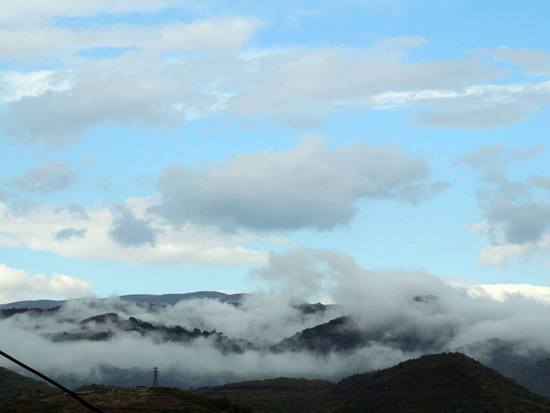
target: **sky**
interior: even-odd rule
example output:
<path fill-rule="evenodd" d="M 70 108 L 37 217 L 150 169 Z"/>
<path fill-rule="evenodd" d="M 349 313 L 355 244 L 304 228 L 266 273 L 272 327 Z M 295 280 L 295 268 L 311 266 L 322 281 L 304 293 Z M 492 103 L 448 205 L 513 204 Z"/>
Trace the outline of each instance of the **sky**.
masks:
<path fill-rule="evenodd" d="M 262 2 L 243 1 L 121 0 L 115 3 L 104 0 L 23 0 L 0 5 L 0 302 L 39 298 L 62 298 L 137 293 L 171 293 L 201 290 L 254 291 L 259 280 L 253 275 L 269 264 L 270 256 L 298 251 L 338 251 L 369 269 L 424 271 L 451 282 L 522 289 L 550 286 L 550 49 L 548 44 L 550 9 L 541 1 L 510 2 L 453 0 L 370 0 Z"/>

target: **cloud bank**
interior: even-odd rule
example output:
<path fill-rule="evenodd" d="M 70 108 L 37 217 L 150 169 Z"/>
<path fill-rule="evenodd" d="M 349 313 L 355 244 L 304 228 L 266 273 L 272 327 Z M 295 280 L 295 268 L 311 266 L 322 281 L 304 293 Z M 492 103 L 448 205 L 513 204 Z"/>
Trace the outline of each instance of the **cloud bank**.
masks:
<path fill-rule="evenodd" d="M 1 13 L 4 24 L 0 30 L 0 56 L 12 69 L 0 72 L 0 101 L 6 105 L 3 120 L 7 134 L 13 140 L 27 144 L 43 143 L 51 147 L 62 147 L 73 143 L 95 127 L 111 122 L 129 127 L 174 128 L 198 118 L 226 114 L 244 119 L 266 119 L 301 129 L 311 129 L 322 125 L 329 114 L 342 109 L 354 111 L 416 109 L 413 119 L 423 126 L 481 128 L 508 125 L 535 114 L 550 103 L 548 52 L 541 50 L 502 48 L 482 51 L 468 57 L 432 60 L 418 59 L 414 52 L 428 40 L 414 35 L 384 39 L 360 48 L 351 48 L 336 44 L 316 47 L 293 45 L 256 46 L 262 27 L 270 23 L 254 17 L 213 17 L 187 21 L 162 21 L 157 24 L 128 24 L 122 19 L 77 27 L 55 23 L 56 17 L 78 18 L 108 15 L 145 14 L 197 6 L 186 2 L 124 2 L 111 9 L 103 2 L 82 2 L 49 1 L 39 7 L 2 5 Z M 511 63 L 524 75 L 536 75 L 535 79 L 517 82 L 500 62 Z M 25 66 L 31 70 L 16 69 Z"/>
<path fill-rule="evenodd" d="M 21 270 L 0 264 L 0 302 L 3 303 L 24 300 L 42 298 L 76 298 L 90 295 L 92 292 L 92 286 L 87 280 L 66 275 L 52 275 L 50 276 L 42 274 L 30 275 Z"/>
<path fill-rule="evenodd" d="M 540 155 L 542 151 L 542 145 L 508 150 L 500 145 L 481 148 L 473 153 L 455 160 L 455 165 L 466 165 L 479 172 L 481 177 L 481 182 L 477 195 L 479 203 L 485 215 L 483 220 L 472 225 L 471 230 L 485 236 L 490 244 L 481 251 L 480 258 L 482 263 L 500 266 L 504 265 L 514 257 L 527 260 L 537 256 L 546 256 L 550 250 L 550 206 L 547 187 L 548 176 L 542 175 L 530 175 L 520 180 L 510 180 L 508 171 L 513 163 L 522 163 Z"/>
<path fill-rule="evenodd" d="M 495 337 L 522 355 L 532 351 L 550 352 L 550 335 L 545 327 L 549 316 L 548 291 L 534 286 L 480 286 L 443 280 L 426 272 L 401 270 L 384 271 L 363 269 L 350 257 L 335 251 L 300 250 L 289 253 L 271 255 L 268 265 L 253 272 L 254 278 L 267 281 L 266 289 L 246 297 L 240 306 L 208 299 L 183 301 L 169 307 L 153 307 L 123 302 L 116 298 L 100 301 L 71 301 L 58 311 L 42 315 L 20 314 L 0 320 L 0 331 L 4 348 L 39 368 L 70 383 L 105 382 L 133 377 L 133 384 L 149 384 L 151 366 L 159 366 L 164 378 L 180 385 L 191 386 L 282 376 L 336 379 L 350 374 L 388 366 L 421 353 L 423 348 L 407 344 L 414 340 L 434 346 L 439 350 L 459 348 L 481 358 Z M 381 333 L 351 351 L 321 354 L 305 350 L 269 351 L 270 346 L 305 329 L 321 324 L 342 315 L 349 315 L 360 330 Z M 184 342 L 165 340 L 161 336 L 123 329 L 107 317 L 104 322 L 94 321 L 79 322 L 91 316 L 115 311 L 122 320 L 133 317 L 153 325 L 180 326 L 188 330 L 220 331 L 231 339 L 247 341 L 251 346 L 238 352 L 220 350 L 211 336 Z M 70 333 L 85 328 L 97 332 L 109 327 L 113 333 L 107 341 L 75 339 L 52 342 L 62 332 Z M 305 312 L 297 305 L 306 299 L 324 294 L 338 304 L 323 311 Z M 405 341 L 395 341 L 395 337 L 407 337 Z"/>
<path fill-rule="evenodd" d="M 358 142 L 350 144 L 329 147 L 320 139 L 302 141 L 297 147 L 281 152 L 265 152 L 238 156 L 223 164 L 211 165 L 200 170 L 191 170 L 175 166 L 165 171 L 159 182 L 159 191 L 162 197 L 158 210 L 163 217 L 176 224 L 189 221 L 231 229 L 243 227 L 258 230 L 330 229 L 350 222 L 357 212 L 359 202 L 369 200 L 394 200 L 414 203 L 424 200 L 444 188 L 445 184 L 429 182 L 430 170 L 424 162 L 407 156 L 395 146 L 376 146 Z"/>
<path fill-rule="evenodd" d="M 128 199 L 117 207 L 98 205 L 86 208 L 35 204 L 7 195 L 0 202 L 0 246 L 13 247 L 25 246 L 33 250 L 53 252 L 64 257 L 87 259 L 115 260 L 135 265 L 260 265 L 266 263 L 267 249 L 292 243 L 275 232 L 306 230 L 323 231 L 350 224 L 360 207 L 373 202 L 386 201 L 414 204 L 426 201 L 447 187 L 446 183 L 432 180 L 429 166 L 423 161 L 408 155 L 395 145 L 370 145 L 360 141 L 335 146 L 322 139 L 307 139 L 286 150 L 259 152 L 236 156 L 222 162 L 209 164 L 197 169 L 175 166 L 167 168 L 158 181 L 157 192 L 147 197 Z M 68 170 L 60 165 L 48 164 L 33 169 L 17 181 L 18 186 L 32 192 L 45 193 L 62 190 L 70 182 Z M 265 243 L 267 247 L 256 247 L 255 243 Z"/>

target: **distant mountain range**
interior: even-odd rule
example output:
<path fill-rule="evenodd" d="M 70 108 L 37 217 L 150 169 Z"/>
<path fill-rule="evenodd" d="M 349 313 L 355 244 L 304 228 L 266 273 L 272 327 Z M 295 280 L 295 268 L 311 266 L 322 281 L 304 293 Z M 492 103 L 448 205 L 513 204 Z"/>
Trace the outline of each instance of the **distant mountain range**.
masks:
<path fill-rule="evenodd" d="M 174 305 L 180 301 L 194 299 L 215 299 L 223 302 L 234 303 L 240 303 L 246 294 L 239 293 L 235 294 L 230 294 L 214 291 L 200 291 L 195 292 L 176 294 L 164 294 L 160 295 L 146 294 L 123 295 L 118 297 L 125 301 L 136 303 L 163 305 Z M 0 309 L 21 309 L 25 308 L 46 309 L 57 307 L 69 301 L 78 301 L 82 299 L 77 299 L 73 300 L 32 300 L 22 301 L 0 304 Z M 94 300 L 103 300 L 99 299 L 94 298 Z"/>
<path fill-rule="evenodd" d="M 280 340 L 274 344 L 261 346 L 250 337 L 233 337 L 220 330 L 192 328 L 163 319 L 152 321 L 146 318 L 183 300 L 198 299 L 208 299 L 237 305 L 243 302 L 246 294 L 228 294 L 210 291 L 203 291 L 194 293 L 155 295 L 127 295 L 119 297 L 126 303 L 135 303 L 144 318 L 129 314 L 124 308 L 133 306 L 112 307 L 118 311 L 103 313 L 104 306 L 97 306 L 97 314 L 81 318 L 63 318 L 60 322 L 57 318 L 65 301 L 23 301 L 0 306 L 0 321 L 24 315 L 36 321 L 36 333 L 52 343 L 108 342 L 118 335 L 126 334 L 155 343 L 171 343 L 184 346 L 203 339 L 216 350 L 224 354 L 241 354 L 251 351 L 261 354 L 305 353 L 321 358 L 333 354 L 348 354 L 369 346 L 379 346 L 395 349 L 406 354 L 429 354 L 454 351 L 478 356 L 483 363 L 539 395 L 550 397 L 550 353 L 540 350 L 527 350 L 517 351 L 517 348 L 529 348 L 519 343 L 496 339 L 474 342 L 460 348 L 450 348 L 448 344 L 453 335 L 452 331 L 442 330 L 430 335 L 413 329 L 385 325 L 375 329 L 363 329 L 351 316 L 327 317 L 335 306 L 327 306 L 319 303 L 295 305 L 302 318 L 312 317 L 316 320 L 329 319 Z M 123 369 L 107 365 L 96 368 L 106 383 L 128 386 L 150 383 L 150 371 L 133 368 Z M 194 385 L 176 372 L 165 371 L 163 375 L 163 384 L 172 386 L 187 387 Z M 81 385 L 86 383 L 60 374 L 59 379 L 70 385 Z M 45 321 L 50 319 L 59 326 L 59 330 L 41 329 Z M 216 377 L 215 384 L 235 380 L 230 374 L 226 377 Z M 308 386 L 322 385 L 317 381 L 308 381 Z M 95 311 L 95 306 L 91 304 L 89 311 Z M 202 381 L 199 385 L 213 383 Z M 100 302 L 107 299 L 93 299 Z"/>
<path fill-rule="evenodd" d="M 326 381 L 282 378 L 237 383 L 188 391 L 164 388 L 140 388 L 126 389 L 118 387 L 89 386 L 80 390 L 80 395 L 99 408 L 109 412 L 180 412 L 197 413 L 201 412 L 264 413 L 412 413 L 416 412 L 431 413 L 459 412 L 478 413 L 550 413 L 550 400 L 533 394 L 495 371 L 460 353 L 445 353 L 425 356 L 404 362 L 387 369 L 350 376 L 336 383 Z M 26 396 L 0 400 L 0 411 L 25 413 L 36 412 L 55 412 L 59 413 L 80 412 L 78 404 L 61 394 L 44 391 L 39 396 L 33 388 Z M 15 383 L 29 380 L 0 369 L 0 389 L 11 386 Z M 35 388 L 43 387 L 42 383 L 35 381 Z"/>
<path fill-rule="evenodd" d="M 395 334 L 386 326 L 377 330 L 364 331 L 349 317 L 339 317 L 328 322 L 302 331 L 290 337 L 271 347 L 271 350 L 276 352 L 289 351 L 297 352 L 306 351 L 321 354 L 328 354 L 332 352 L 346 352 L 353 351 L 372 343 L 389 345 L 395 348 L 427 354 L 451 350 L 456 350 L 471 354 L 484 354 L 483 361 L 490 367 L 515 380 L 532 391 L 550 398 L 550 353 L 542 351 L 527 351 L 517 352 L 513 343 L 498 339 L 491 339 L 486 341 L 473 343 L 458 349 L 450 349 L 445 346 L 444 333 L 437 337 L 426 337 L 414 331 L 405 331 Z"/>

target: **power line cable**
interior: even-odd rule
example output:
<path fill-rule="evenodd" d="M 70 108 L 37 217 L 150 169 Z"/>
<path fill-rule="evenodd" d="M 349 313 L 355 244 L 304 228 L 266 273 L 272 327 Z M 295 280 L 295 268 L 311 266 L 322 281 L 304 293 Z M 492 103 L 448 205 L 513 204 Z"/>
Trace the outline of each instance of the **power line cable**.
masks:
<path fill-rule="evenodd" d="M 40 372 L 20 361 L 8 354 L 0 350 L 0 356 L 1 356 L 7 359 L 25 369 L 46 381 L 51 384 L 57 387 L 91 411 L 98 413 L 106 413 L 85 400 L 76 393 L 72 391 Z"/>

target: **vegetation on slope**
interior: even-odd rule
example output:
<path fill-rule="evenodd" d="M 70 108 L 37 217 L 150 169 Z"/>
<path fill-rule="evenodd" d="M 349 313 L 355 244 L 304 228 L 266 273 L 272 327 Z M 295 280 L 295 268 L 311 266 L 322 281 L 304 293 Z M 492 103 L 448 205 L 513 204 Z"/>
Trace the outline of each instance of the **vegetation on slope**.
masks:
<path fill-rule="evenodd" d="M 88 401 L 109 413 L 153 412 L 302 413 L 357 413 L 361 412 L 423 413 L 440 412 L 471 413 L 481 412 L 488 413 L 550 413 L 550 400 L 534 394 L 499 373 L 460 353 L 444 353 L 424 356 L 404 362 L 390 368 L 369 373 L 353 375 L 337 383 L 319 380 L 294 379 L 282 378 L 238 383 L 187 391 L 165 388 L 126 388 L 103 386 L 90 386 L 80 389 L 79 393 Z M 0 411 L 15 412 L 73 413 L 85 411 L 76 403 L 63 394 L 45 395 L 30 395 L 11 399 L 0 404 Z"/>
<path fill-rule="evenodd" d="M 23 395 L 49 394 L 57 392 L 57 389 L 41 381 L 31 379 L 4 368 L 0 367 L 0 402 Z"/>
<path fill-rule="evenodd" d="M 391 368 L 375 372 L 352 376 L 338 383 L 334 390 L 334 395 L 344 401 L 344 406 L 338 411 L 347 413 L 372 411 L 413 412 L 496 412 L 550 412 L 550 401 L 532 393 L 495 371 L 460 353 L 444 353 L 446 354 L 429 355 L 401 363 Z"/>
<path fill-rule="evenodd" d="M 105 388 L 79 392 L 82 397 L 92 404 L 108 413 L 125 413 L 138 412 L 159 413 L 163 412 L 208 413 L 252 413 L 249 409 L 241 407 L 226 399 L 208 399 L 193 392 L 170 388 L 135 388 L 131 389 L 117 388 Z M 84 413 L 89 411 L 64 394 L 58 394 L 43 397 L 27 396 L 13 399 L 0 406 L 0 411 L 26 413 Z"/>
<path fill-rule="evenodd" d="M 388 369 L 349 377 L 336 384 L 325 382 L 301 380 L 281 379 L 250 382 L 204 389 L 203 394 L 210 396 L 223 396 L 236 401 L 261 413 L 284 412 L 354 413 L 359 412 L 424 412 L 470 412 L 500 413 L 513 412 L 550 412 L 550 400 L 533 394 L 495 371 L 460 353 L 434 354 L 407 361 Z"/>

